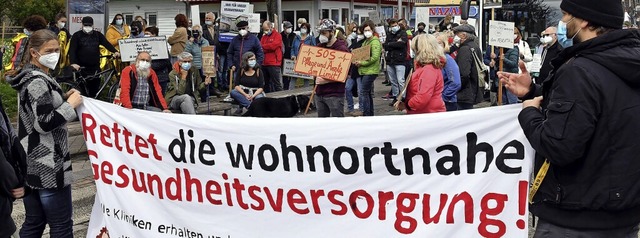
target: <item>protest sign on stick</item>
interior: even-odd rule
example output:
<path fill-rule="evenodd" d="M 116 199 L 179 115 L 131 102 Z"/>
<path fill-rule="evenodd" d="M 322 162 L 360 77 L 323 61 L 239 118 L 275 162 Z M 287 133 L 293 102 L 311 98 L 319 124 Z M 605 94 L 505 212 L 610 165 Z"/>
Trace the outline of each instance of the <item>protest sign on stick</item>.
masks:
<path fill-rule="evenodd" d="M 217 71 L 217 67 L 215 63 L 215 46 L 204 46 L 206 47 L 202 47 L 202 65 L 204 73 L 206 76 L 213 77 L 215 76 Z"/>
<path fill-rule="evenodd" d="M 506 48 L 510 49 L 514 47 L 514 22 L 508 22 L 491 20 L 489 23 L 489 45 L 499 47 Z"/>
<path fill-rule="evenodd" d="M 323 48 L 306 45 L 302 45 L 300 52 L 296 61 L 295 72 L 308 75 L 316 76 L 328 80 L 340 82 L 345 82 L 346 80 L 351 63 L 352 53 L 339 51 Z"/>

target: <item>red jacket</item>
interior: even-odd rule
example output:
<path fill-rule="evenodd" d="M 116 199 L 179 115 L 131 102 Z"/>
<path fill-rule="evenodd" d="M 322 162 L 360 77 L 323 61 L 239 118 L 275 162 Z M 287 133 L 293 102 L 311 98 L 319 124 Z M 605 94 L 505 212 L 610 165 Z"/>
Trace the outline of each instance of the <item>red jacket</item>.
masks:
<path fill-rule="evenodd" d="M 135 65 L 125 67 L 122 71 L 120 85 L 121 89 L 120 94 L 120 101 L 123 107 L 131 109 L 133 107 L 131 101 L 133 97 L 137 83 L 137 74 L 136 70 Z M 148 105 L 156 107 L 162 110 L 167 110 L 167 105 L 164 99 L 160 85 L 159 85 L 157 76 L 154 70 L 150 69 L 151 72 L 148 80 L 150 88 L 149 93 L 149 101 Z"/>
<path fill-rule="evenodd" d="M 265 57 L 262 66 L 281 66 L 283 57 L 283 43 L 281 34 L 273 30 L 271 35 L 264 34 L 261 39 L 261 43 Z"/>
<path fill-rule="evenodd" d="M 413 73 L 407 89 L 406 96 L 407 114 L 414 114 L 438 112 L 445 112 L 446 110 L 444 102 L 442 98 L 442 93 L 444 86 L 444 82 L 441 68 L 437 69 L 432 65 L 420 66 L 416 64 L 414 73 Z"/>

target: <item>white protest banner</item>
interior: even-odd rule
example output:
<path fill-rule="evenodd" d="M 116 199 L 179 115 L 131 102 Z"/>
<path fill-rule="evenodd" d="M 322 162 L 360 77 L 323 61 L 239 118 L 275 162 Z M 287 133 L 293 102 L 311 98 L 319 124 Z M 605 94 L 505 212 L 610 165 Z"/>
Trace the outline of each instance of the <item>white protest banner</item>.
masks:
<path fill-rule="evenodd" d="M 243 2 L 221 1 L 221 15 L 223 15 L 231 17 L 236 18 L 240 16 L 248 16 L 253 13 L 253 5 L 249 3 L 245 2 L 244 2 Z"/>
<path fill-rule="evenodd" d="M 509 22 L 490 20 L 489 25 L 489 45 L 493 46 L 506 48 L 510 49 L 514 47 L 514 22 Z"/>
<path fill-rule="evenodd" d="M 516 105 L 432 114 L 353 118 L 258 118 L 171 114 L 126 109 L 116 105 L 85 98 L 78 112 L 94 176 L 97 192 L 86 237 L 96 237 L 102 230 L 112 237 L 146 237 L 163 238 L 188 237 L 526 237 L 528 216 L 527 205 L 528 181 L 534 154 L 516 120 L 522 106 Z M 389 124 L 396 125 L 392 134 L 386 129 Z"/>
<path fill-rule="evenodd" d="M 287 76 L 292 77 L 306 79 L 313 79 L 313 76 L 309 75 L 301 74 L 294 71 L 295 65 L 295 61 L 290 59 L 284 59 L 283 76 Z"/>
<path fill-rule="evenodd" d="M 534 54 L 533 57 L 533 59 L 530 64 L 529 63 L 527 69 L 528 67 L 529 72 L 534 73 L 539 73 L 542 66 L 542 58 L 541 54 Z"/>
<path fill-rule="evenodd" d="M 427 7 L 417 7 L 415 8 L 416 14 L 416 23 L 421 23 L 421 22 L 427 25 L 427 28 L 426 28 L 428 31 L 429 21 L 429 16 L 430 18 L 429 12 L 429 8 Z"/>
<path fill-rule="evenodd" d="M 122 62 L 130 62 L 135 61 L 138 53 L 143 51 L 148 52 L 151 54 L 152 59 L 169 59 L 166 37 L 162 36 L 162 37 L 135 38 L 124 39 L 118 40 L 121 56 Z"/>
<path fill-rule="evenodd" d="M 375 28 L 375 32 L 378 33 L 378 38 L 379 36 L 380 41 L 384 43 L 386 40 L 386 32 L 384 26 L 376 26 Z"/>

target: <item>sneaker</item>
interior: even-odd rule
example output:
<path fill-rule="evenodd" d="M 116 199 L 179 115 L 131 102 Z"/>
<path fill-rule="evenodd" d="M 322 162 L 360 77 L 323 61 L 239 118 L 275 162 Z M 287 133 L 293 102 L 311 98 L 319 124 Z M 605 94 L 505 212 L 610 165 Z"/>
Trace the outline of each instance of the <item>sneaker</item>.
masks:
<path fill-rule="evenodd" d="M 353 117 L 358 117 L 363 116 L 363 112 L 359 111 L 355 111 L 350 113 L 349 114 Z"/>
<path fill-rule="evenodd" d="M 230 94 L 222 100 L 225 102 L 233 102 L 234 100 L 235 99 L 231 98 Z"/>
<path fill-rule="evenodd" d="M 243 109 L 244 108 L 240 107 L 232 114 L 235 116 L 241 116 L 243 113 Z"/>
<path fill-rule="evenodd" d="M 393 98 L 393 96 L 389 93 L 382 97 L 383 100 L 392 100 Z"/>

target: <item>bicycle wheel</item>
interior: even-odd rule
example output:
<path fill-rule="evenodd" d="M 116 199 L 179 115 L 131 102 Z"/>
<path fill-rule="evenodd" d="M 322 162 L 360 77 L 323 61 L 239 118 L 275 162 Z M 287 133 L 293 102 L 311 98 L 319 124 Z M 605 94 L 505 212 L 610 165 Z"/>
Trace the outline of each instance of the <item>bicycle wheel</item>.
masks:
<path fill-rule="evenodd" d="M 107 101 L 109 102 L 113 102 L 116 96 L 117 95 L 115 95 L 118 88 L 120 87 L 119 81 L 116 77 L 116 82 L 110 87 L 109 92 L 107 96 Z"/>
<path fill-rule="evenodd" d="M 100 100 L 100 96 L 101 92 L 106 91 L 109 89 L 105 90 L 109 84 L 113 81 L 112 78 L 114 74 L 114 69 L 108 69 L 106 70 L 101 72 L 96 75 L 96 79 L 97 77 L 102 82 L 100 87 L 97 93 L 96 94 L 96 98 Z"/>

